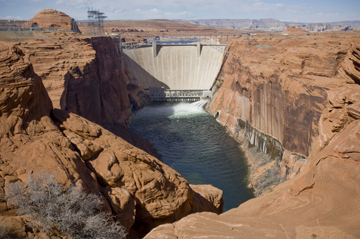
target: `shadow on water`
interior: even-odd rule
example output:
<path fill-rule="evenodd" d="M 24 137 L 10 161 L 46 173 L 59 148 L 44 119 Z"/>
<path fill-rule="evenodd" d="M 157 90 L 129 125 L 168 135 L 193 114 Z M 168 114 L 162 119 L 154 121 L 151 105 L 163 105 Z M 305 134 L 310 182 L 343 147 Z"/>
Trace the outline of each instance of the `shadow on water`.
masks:
<path fill-rule="evenodd" d="M 133 122 L 129 128 L 133 131 L 151 142 L 162 156 L 163 162 L 175 169 L 192 184 L 210 184 L 223 190 L 224 206 L 224 211 L 238 206 L 249 199 L 254 197 L 252 190 L 247 188 L 247 165 L 243 153 L 239 148 L 239 144 L 227 134 L 224 128 L 216 122 L 215 118 L 211 116 L 203 109 L 187 103 L 160 102 L 154 103 L 140 111 L 136 112 Z"/>

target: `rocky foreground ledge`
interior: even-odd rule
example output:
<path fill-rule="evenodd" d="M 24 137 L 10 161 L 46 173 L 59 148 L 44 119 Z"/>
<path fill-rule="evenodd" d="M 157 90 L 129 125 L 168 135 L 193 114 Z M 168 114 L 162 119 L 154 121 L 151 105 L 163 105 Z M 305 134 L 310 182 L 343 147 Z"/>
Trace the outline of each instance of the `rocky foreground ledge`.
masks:
<path fill-rule="evenodd" d="M 75 114 L 58 109 L 54 110 L 50 99 L 40 77 L 35 73 L 27 55 L 19 48 L 17 44 L 0 42 L 0 186 L 2 198 L 0 205 L 0 221 L 17 234 L 19 238 L 32 238 L 36 235 L 46 239 L 45 235 L 34 229 L 29 230 L 29 224 L 27 218 L 16 216 L 15 211 L 10 209 L 3 197 L 6 193 L 6 186 L 10 183 L 21 181 L 25 183 L 31 174 L 38 174 L 49 173 L 57 176 L 58 182 L 68 188 L 72 183 L 82 188 L 87 192 L 97 194 L 103 199 L 104 205 L 103 210 L 108 211 L 118 219 L 132 238 L 141 237 L 157 225 L 174 222 L 191 213 L 208 210 L 218 213 L 222 212 L 222 191 L 211 186 L 190 186 L 186 180 L 178 173 L 154 157 L 130 144 L 124 140 L 98 125 Z"/>

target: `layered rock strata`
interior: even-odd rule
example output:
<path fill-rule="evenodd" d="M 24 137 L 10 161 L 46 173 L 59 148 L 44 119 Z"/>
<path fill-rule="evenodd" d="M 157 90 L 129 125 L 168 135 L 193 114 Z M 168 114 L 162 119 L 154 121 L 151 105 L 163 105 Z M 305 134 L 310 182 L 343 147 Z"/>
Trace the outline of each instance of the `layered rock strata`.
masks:
<path fill-rule="evenodd" d="M 178 173 L 154 157 L 128 143 L 124 140 L 98 125 L 78 115 L 58 109 L 53 110 L 52 103 L 40 77 L 35 73 L 27 55 L 16 45 L 9 43 L 0 43 L 0 120 L 1 124 L 0 133 L 0 189 L 1 195 L 0 214 L 8 218 L 0 218 L 6 225 L 16 231 L 18 237 L 30 237 L 39 236 L 37 231 L 26 229 L 27 219 L 22 217 L 16 217 L 14 211 L 9 209 L 4 197 L 7 184 L 21 181 L 25 183 L 30 174 L 53 174 L 57 176 L 57 180 L 66 187 L 72 184 L 82 187 L 85 191 L 99 195 L 104 200 L 103 210 L 110 212 L 119 220 L 131 237 L 137 238 L 159 224 L 173 222 L 193 212 L 205 210 L 211 210 L 219 213 L 222 208 L 221 190 L 204 186 L 191 188 L 187 181 Z M 196 204 L 208 202 L 208 208 Z"/>
<path fill-rule="evenodd" d="M 253 166 L 251 174 L 252 186 L 261 194 L 264 188 L 293 177 L 300 172 L 308 157 L 314 154 L 314 144 L 320 131 L 319 121 L 328 100 L 328 89 L 346 83 L 346 78 L 340 76 L 340 66 L 344 60 L 352 40 L 351 34 L 344 42 L 339 35 L 333 34 L 320 37 L 309 36 L 291 37 L 273 37 L 259 36 L 252 39 L 252 52 L 245 54 L 245 39 L 239 39 L 230 45 L 230 54 L 218 76 L 218 82 L 222 82 L 221 88 L 217 91 L 210 105 L 211 112 L 218 115 L 217 120 L 226 127 L 233 136 L 243 142 L 243 147 L 247 149 L 249 163 Z"/>

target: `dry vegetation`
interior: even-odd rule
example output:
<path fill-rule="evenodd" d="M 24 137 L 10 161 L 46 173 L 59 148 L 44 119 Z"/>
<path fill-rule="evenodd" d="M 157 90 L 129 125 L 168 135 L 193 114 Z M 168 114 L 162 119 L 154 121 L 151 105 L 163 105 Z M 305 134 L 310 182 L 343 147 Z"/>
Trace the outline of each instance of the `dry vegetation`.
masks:
<path fill-rule="evenodd" d="M 74 185 L 64 190 L 62 186 L 55 181 L 55 177 L 43 174 L 33 177 L 31 175 L 26 184 L 20 183 L 13 183 L 8 185 L 6 189 L 6 194 L 8 202 L 12 207 L 16 208 L 19 215 L 29 215 L 31 220 L 31 226 L 40 229 L 49 235 L 55 235 L 81 239 L 99 238 L 116 238 L 120 239 L 125 237 L 124 229 L 118 222 L 114 222 L 110 216 L 101 211 L 102 205 L 102 201 L 100 197 L 94 194 L 88 194 Z M 9 234 L 8 230 L 0 228 L 0 233 L 2 233 L 4 239 Z"/>

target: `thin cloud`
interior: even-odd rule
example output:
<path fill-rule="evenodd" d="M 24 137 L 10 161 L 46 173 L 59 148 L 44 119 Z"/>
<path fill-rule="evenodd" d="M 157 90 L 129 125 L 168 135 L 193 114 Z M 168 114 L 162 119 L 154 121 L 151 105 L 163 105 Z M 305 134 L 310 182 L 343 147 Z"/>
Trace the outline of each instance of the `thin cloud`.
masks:
<path fill-rule="evenodd" d="M 67 6 L 79 8 L 85 8 L 90 6 L 93 4 L 89 1 L 85 0 L 57 0 L 56 3 L 58 5 L 63 6 Z"/>
<path fill-rule="evenodd" d="M 7 17 L 3 17 L 3 19 L 10 20 L 23 20 L 25 19 L 19 16 L 5 16 Z"/>
<path fill-rule="evenodd" d="M 163 11 L 157 8 L 153 8 L 149 10 L 142 10 L 138 8 L 131 11 L 126 11 L 126 16 L 130 16 L 134 19 L 138 18 L 147 19 L 189 19 L 194 18 L 194 16 L 191 12 L 185 11 L 177 12 Z M 125 11 L 122 12 L 125 13 Z M 123 17 L 125 17 L 124 14 Z"/>
<path fill-rule="evenodd" d="M 360 8 L 360 2 L 353 3 L 348 0 L 343 0 L 342 8 L 328 8 L 325 6 L 320 6 L 317 1 L 309 2 L 305 4 L 291 4 L 287 1 L 283 0 L 221 0 L 180 0 L 106 0 L 99 1 L 91 0 L 58 0 L 54 1 L 48 0 L 0 0 L 1 4 L 0 15 L 19 15 L 23 14 L 25 19 L 33 17 L 36 13 L 44 8 L 52 8 L 66 13 L 76 19 L 87 19 L 87 11 L 89 7 L 105 13 L 109 19 L 143 19 L 156 18 L 179 19 L 256 19 L 273 18 L 284 21 L 311 22 L 337 21 L 350 20 L 360 20 L 360 13 L 356 10 Z M 8 6 L 8 4 L 19 4 L 16 6 Z M 322 14 L 316 14 L 321 12 Z"/>

